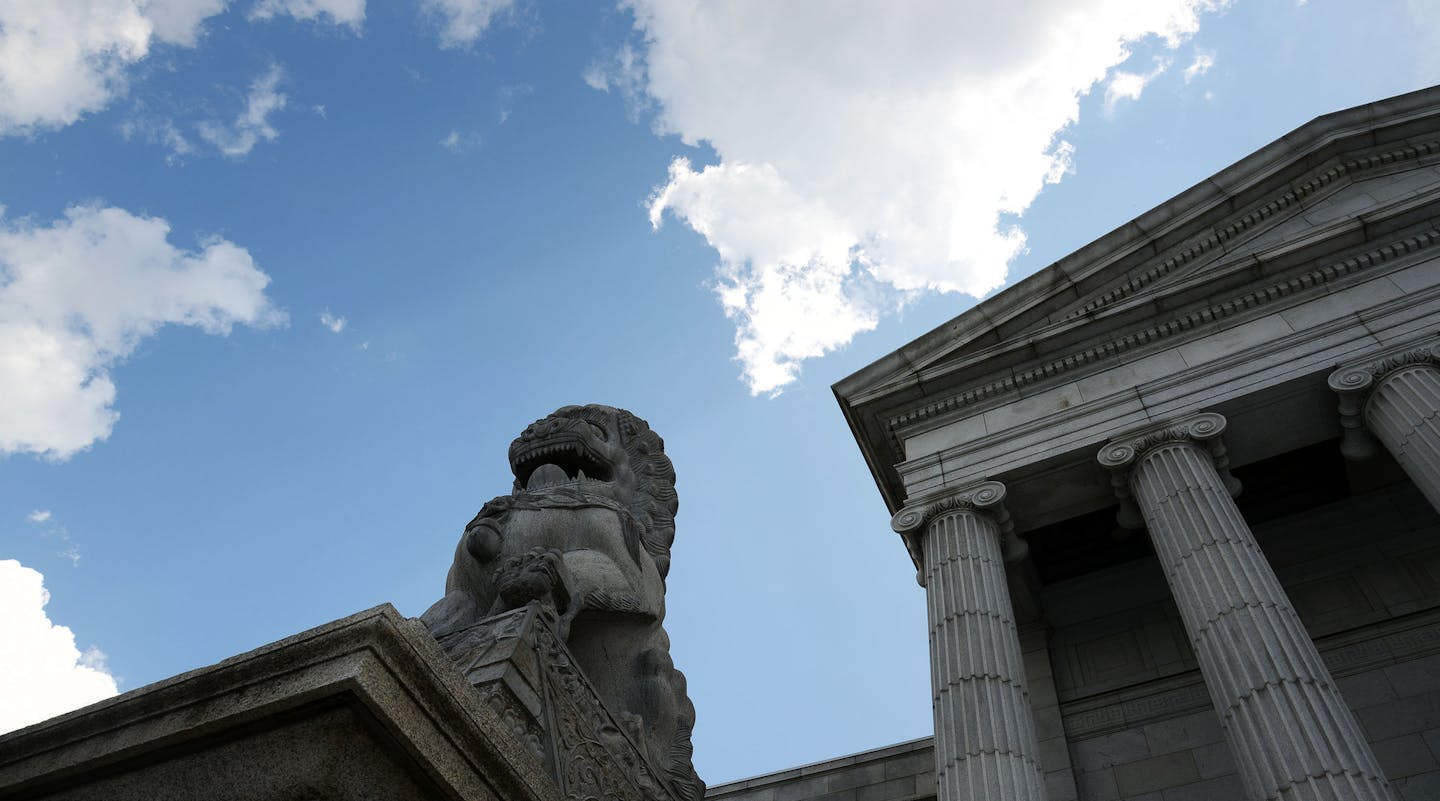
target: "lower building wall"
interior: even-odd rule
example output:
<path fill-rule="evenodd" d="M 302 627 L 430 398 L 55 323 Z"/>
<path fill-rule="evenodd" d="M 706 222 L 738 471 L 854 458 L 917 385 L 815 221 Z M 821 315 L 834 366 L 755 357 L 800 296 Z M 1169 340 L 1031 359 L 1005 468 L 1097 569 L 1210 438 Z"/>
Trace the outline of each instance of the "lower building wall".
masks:
<path fill-rule="evenodd" d="M 1256 535 L 1371 742 L 1382 767 L 1404 801 L 1440 799 L 1440 520 L 1414 489 L 1406 485 L 1346 500 L 1256 528 Z M 1052 621 L 1051 646 L 1061 710 L 1078 798 L 1082 801 L 1229 801 L 1245 797 L 1236 769 L 1157 563 L 1147 559 L 1047 588 L 1046 607 L 1071 617 Z"/>
<path fill-rule="evenodd" d="M 706 794 L 707 801 L 934 801 L 936 794 L 934 755 L 931 737 L 921 739 L 747 779 L 710 787 Z"/>
<path fill-rule="evenodd" d="M 1049 629 L 1029 625 L 1020 631 L 1049 801 L 1238 801 L 1246 796 L 1158 562 L 1152 557 L 1046 587 L 1043 599 Z M 1380 764 L 1404 801 L 1440 800 L 1440 517 L 1409 483 L 1358 496 L 1255 527 L 1256 536 L 1371 742 Z M 936 796 L 933 748 L 927 738 L 714 787 L 707 792 L 707 801 L 929 801 Z"/>

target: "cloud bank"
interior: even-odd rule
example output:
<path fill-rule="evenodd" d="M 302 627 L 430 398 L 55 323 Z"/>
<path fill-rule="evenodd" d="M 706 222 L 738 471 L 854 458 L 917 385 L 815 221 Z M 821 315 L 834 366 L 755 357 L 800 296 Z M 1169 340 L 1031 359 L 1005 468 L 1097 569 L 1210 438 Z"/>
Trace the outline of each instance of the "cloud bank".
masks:
<path fill-rule="evenodd" d="M 119 414 L 112 408 L 117 394 L 109 369 L 165 324 L 190 325 L 212 334 L 227 334 L 237 324 L 261 327 L 283 324 L 285 317 L 264 294 L 269 279 L 244 248 L 221 238 L 210 239 L 193 252 L 180 249 L 168 242 L 169 226 L 165 219 L 137 216 L 115 207 L 74 206 L 62 218 L 46 225 L 29 219 L 0 221 L 0 387 L 0 454 L 31 453 L 62 460 L 108 436 Z"/>
<path fill-rule="evenodd" d="M 69 125 L 87 113 L 100 110 L 126 88 L 126 69 L 146 57 L 156 44 L 195 46 L 203 20 L 224 10 L 226 0 L 6 0 L 0 3 L 0 135 L 13 135 Z"/>
<path fill-rule="evenodd" d="M 1227 0 L 1037 0 L 1000 4 L 962 4 L 941 0 L 888 3 L 848 0 L 698 2 L 694 0 L 624 0 L 634 15 L 639 44 L 591 68 L 583 77 L 592 87 L 624 93 L 638 81 L 656 110 L 655 129 L 692 145 L 709 143 L 720 162 L 699 168 L 678 157 L 651 202 L 650 217 L 657 226 L 669 214 L 701 234 L 721 257 L 715 291 L 736 328 L 737 356 L 752 394 L 774 393 L 795 379 L 802 361 L 834 350 L 877 323 L 884 312 L 920 292 L 956 292 L 980 296 L 1004 282 L 1008 262 L 1024 249 L 1025 235 L 1011 217 L 1025 211 L 1044 186 L 1066 174 L 1072 149 L 1062 134 L 1078 117 L 1080 99 L 1129 57 L 1133 44 L 1152 36 L 1174 50 L 1198 29 L 1200 15 Z"/>
<path fill-rule="evenodd" d="M 0 697 L 6 700 L 0 707 L 0 733 L 11 731 L 115 695 L 118 689 L 115 679 L 106 671 L 104 653 L 93 647 L 82 653 L 77 647 L 71 629 L 51 622 L 43 609 L 51 597 L 44 587 L 42 574 L 13 560 L 0 560 Z"/>

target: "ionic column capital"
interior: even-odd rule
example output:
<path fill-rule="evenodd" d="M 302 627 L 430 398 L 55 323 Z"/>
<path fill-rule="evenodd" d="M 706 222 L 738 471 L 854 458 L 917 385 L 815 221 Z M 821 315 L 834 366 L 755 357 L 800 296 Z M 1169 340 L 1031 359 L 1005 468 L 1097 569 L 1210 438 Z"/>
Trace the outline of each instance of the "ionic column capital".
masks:
<path fill-rule="evenodd" d="M 907 505 L 892 517 L 891 528 L 901 536 L 917 570 L 917 582 L 924 587 L 924 560 L 923 539 L 928 525 L 936 518 L 945 513 L 957 511 L 970 511 L 985 517 L 995 524 L 1002 539 L 1006 562 L 1016 562 L 1024 558 L 1028 551 L 1028 546 L 1013 535 L 1013 524 L 1005 504 L 1006 489 L 1003 483 L 988 480 L 972 484 Z"/>
<path fill-rule="evenodd" d="M 1226 427 L 1226 420 L 1221 414 L 1206 412 L 1162 423 L 1112 439 L 1098 454 L 1097 459 L 1102 466 L 1111 470 L 1126 470 L 1147 452 L 1159 446 L 1177 442 L 1191 442 L 1201 445 L 1218 460 L 1223 457 L 1223 445 L 1219 439 Z M 1215 453 L 1218 446 L 1220 453 Z"/>
<path fill-rule="evenodd" d="M 1006 488 L 1002 483 L 995 481 L 983 481 L 908 505 L 894 515 L 891 522 L 892 529 L 902 535 L 921 530 L 935 517 L 945 512 L 955 510 L 972 510 L 986 514 L 1003 527 L 1009 525 L 1009 515 L 1005 508 Z"/>
<path fill-rule="evenodd" d="M 1192 443 L 1209 456 L 1232 497 L 1240 494 L 1241 484 L 1228 472 L 1229 461 L 1226 448 L 1221 437 L 1227 426 L 1227 420 L 1219 413 L 1203 412 L 1164 422 L 1119 436 L 1105 445 L 1097 455 L 1098 464 L 1110 471 L 1112 488 L 1121 502 L 1118 521 L 1124 528 L 1139 529 L 1144 527 L 1144 521 L 1134 502 L 1130 481 L 1132 469 L 1149 452 L 1160 446 L 1177 443 Z"/>
<path fill-rule="evenodd" d="M 1371 355 L 1363 360 L 1343 365 L 1328 376 L 1327 384 L 1339 397 L 1338 408 L 1342 430 L 1341 452 L 1348 460 L 1359 461 L 1373 457 L 1376 452 L 1375 442 L 1366 425 L 1365 409 L 1374 392 L 1386 378 L 1404 368 L 1423 365 L 1428 365 L 1440 368 L 1440 338 L 1432 338 L 1427 341 L 1413 342 L 1398 348 Z"/>
<path fill-rule="evenodd" d="M 1440 337 L 1406 345 L 1403 349 L 1390 351 L 1368 357 L 1364 360 L 1344 365 L 1330 374 L 1327 382 L 1330 388 L 1344 398 L 1349 397 L 1356 400 L 1357 412 L 1372 389 L 1388 374 L 1407 366 L 1428 364 L 1440 367 Z"/>

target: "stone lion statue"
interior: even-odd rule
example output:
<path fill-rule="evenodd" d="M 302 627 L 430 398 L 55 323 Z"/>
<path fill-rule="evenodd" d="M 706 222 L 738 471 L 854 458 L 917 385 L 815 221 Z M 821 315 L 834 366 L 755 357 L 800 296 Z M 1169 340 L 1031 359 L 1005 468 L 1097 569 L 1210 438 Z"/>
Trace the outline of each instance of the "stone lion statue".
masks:
<path fill-rule="evenodd" d="M 554 606 L 560 623 L 559 633 L 601 698 L 637 737 L 679 797 L 700 800 L 705 788 L 692 767 L 691 733 L 695 718 L 683 675 L 670 663 L 668 638 L 663 628 L 665 585 L 678 505 L 674 470 L 660 439 L 645 421 L 627 411 L 602 405 L 566 406 L 528 426 L 509 448 L 509 460 L 515 480 L 511 494 L 489 500 L 462 533 L 447 579 L 445 597 L 424 614 L 421 621 L 438 637 L 535 600 Z"/>

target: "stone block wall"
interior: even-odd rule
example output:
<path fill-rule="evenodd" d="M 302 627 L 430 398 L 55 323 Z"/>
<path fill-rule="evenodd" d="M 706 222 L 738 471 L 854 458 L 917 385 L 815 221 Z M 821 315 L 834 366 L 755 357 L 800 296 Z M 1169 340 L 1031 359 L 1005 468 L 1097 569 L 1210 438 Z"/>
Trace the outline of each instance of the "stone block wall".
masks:
<path fill-rule="evenodd" d="M 1049 801 L 1236 801 L 1245 797 L 1236 768 L 1158 563 L 1144 559 L 1046 587 L 1044 601 L 1048 627 L 1023 626 L 1021 640 Z M 1440 517 L 1408 482 L 1255 527 L 1256 536 L 1375 750 L 1378 760 L 1404 801 L 1440 800 Z M 931 801 L 936 795 L 931 739 L 927 738 L 714 787 L 707 792 L 708 801 Z"/>
<path fill-rule="evenodd" d="M 1440 798 L 1440 518 L 1408 484 L 1356 497 L 1256 527 L 1256 535 L 1372 744 L 1385 772 L 1406 801 Z M 1047 588 L 1045 604 L 1052 627 L 1050 641 L 1059 704 L 1079 801 L 1228 801 L 1245 797 L 1234 764 L 1157 563 L 1149 558 Z"/>
<path fill-rule="evenodd" d="M 875 750 L 711 787 L 706 792 L 707 801 L 932 801 L 936 795 L 933 746 L 931 738 L 927 737 Z"/>
<path fill-rule="evenodd" d="M 1405 801 L 1432 801 L 1440 798 L 1440 653 L 1339 678 L 1343 693 L 1358 717 L 1383 769 Z"/>

